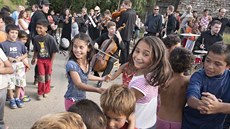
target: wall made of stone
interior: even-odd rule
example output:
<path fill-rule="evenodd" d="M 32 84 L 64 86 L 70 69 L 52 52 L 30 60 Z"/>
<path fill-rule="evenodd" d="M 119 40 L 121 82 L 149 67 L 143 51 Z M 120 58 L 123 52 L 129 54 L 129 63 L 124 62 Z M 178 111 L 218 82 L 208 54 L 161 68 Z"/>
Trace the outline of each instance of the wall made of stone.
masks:
<path fill-rule="evenodd" d="M 191 4 L 193 8 L 193 10 L 196 10 L 199 14 L 203 14 L 202 13 L 204 9 L 209 9 L 210 11 L 210 15 L 214 17 L 216 17 L 219 9 L 222 8 L 226 8 L 227 10 L 226 17 L 230 18 L 230 0 L 180 0 L 180 4 L 178 6 L 177 10 L 181 11 L 182 13 L 185 9 L 185 6 Z"/>

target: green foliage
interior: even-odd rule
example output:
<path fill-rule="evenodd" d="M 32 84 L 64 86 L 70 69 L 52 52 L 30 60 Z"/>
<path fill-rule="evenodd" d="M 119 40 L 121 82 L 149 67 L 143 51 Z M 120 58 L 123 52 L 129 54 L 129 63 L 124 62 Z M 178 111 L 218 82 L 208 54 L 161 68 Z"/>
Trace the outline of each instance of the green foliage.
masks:
<path fill-rule="evenodd" d="M 12 3 L 16 5 L 23 5 L 24 4 L 24 0 L 11 0 Z"/>
<path fill-rule="evenodd" d="M 85 7 L 89 10 L 88 11 L 98 5 L 101 9 L 102 14 L 106 9 L 108 9 L 112 12 L 113 12 L 119 7 L 118 5 L 124 0 L 49 0 L 50 2 L 51 3 L 52 3 L 50 8 L 55 10 L 53 11 L 61 13 L 63 12 L 65 8 L 69 8 L 73 11 L 75 11 L 80 14 L 82 7 Z M 145 17 L 146 13 L 153 10 L 152 9 L 153 5 L 156 0 L 131 0 L 133 4 L 133 7 L 142 18 Z M 38 4 L 37 1 L 39 0 L 27 0 L 27 4 L 30 6 L 35 3 Z M 16 1 L 18 0 L 14 0 Z"/>

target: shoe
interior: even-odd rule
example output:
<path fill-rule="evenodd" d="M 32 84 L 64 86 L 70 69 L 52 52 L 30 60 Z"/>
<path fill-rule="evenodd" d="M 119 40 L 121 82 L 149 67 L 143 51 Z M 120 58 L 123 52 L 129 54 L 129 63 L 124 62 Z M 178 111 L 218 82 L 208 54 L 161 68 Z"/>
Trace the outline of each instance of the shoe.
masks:
<path fill-rule="evenodd" d="M 17 107 L 21 108 L 25 106 L 24 105 L 23 101 L 22 101 L 19 99 L 15 99 L 15 100 Z"/>
<path fill-rule="evenodd" d="M 16 99 L 11 99 L 10 102 L 10 108 L 12 109 L 16 109 L 17 107 L 15 100 Z"/>
<path fill-rule="evenodd" d="M 38 100 L 42 100 L 42 95 L 38 95 L 37 98 Z"/>
<path fill-rule="evenodd" d="M 31 100 L 29 96 L 25 95 L 21 100 L 24 102 L 30 102 Z"/>
<path fill-rule="evenodd" d="M 102 81 L 98 81 L 97 86 L 97 87 L 101 87 L 102 85 Z"/>
<path fill-rule="evenodd" d="M 48 97 L 48 94 L 43 94 L 43 97 L 46 98 Z"/>
<path fill-rule="evenodd" d="M 51 89 L 55 89 L 55 86 L 50 86 Z"/>

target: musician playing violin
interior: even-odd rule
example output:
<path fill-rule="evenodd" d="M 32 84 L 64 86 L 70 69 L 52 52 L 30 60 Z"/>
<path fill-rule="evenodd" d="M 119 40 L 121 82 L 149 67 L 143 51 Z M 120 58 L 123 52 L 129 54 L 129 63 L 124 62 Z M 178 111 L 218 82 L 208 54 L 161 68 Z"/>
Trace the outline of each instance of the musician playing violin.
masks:
<path fill-rule="evenodd" d="M 118 48 L 115 53 L 110 56 L 114 56 L 112 57 L 110 57 L 107 63 L 107 66 L 102 75 L 102 77 L 103 77 L 109 74 L 111 71 L 115 62 L 118 60 L 119 60 L 119 58 L 118 54 L 119 50 L 123 50 L 124 49 L 124 45 L 122 41 L 121 35 L 120 35 L 119 31 L 116 31 L 116 23 L 111 21 L 109 23 L 108 21 L 107 28 L 108 32 L 104 33 L 99 37 L 95 40 L 95 44 L 94 47 L 98 48 L 98 45 L 101 46 L 103 42 L 104 45 L 104 41 L 105 41 L 113 37 L 113 40 L 116 44 Z M 99 88 L 102 84 L 102 83 L 100 80 L 97 85 Z M 110 43 L 112 43 L 111 41 Z M 103 49 L 102 47 L 101 49 Z M 109 52 L 108 54 L 110 54 Z M 118 59 L 115 59 L 116 58 Z"/>

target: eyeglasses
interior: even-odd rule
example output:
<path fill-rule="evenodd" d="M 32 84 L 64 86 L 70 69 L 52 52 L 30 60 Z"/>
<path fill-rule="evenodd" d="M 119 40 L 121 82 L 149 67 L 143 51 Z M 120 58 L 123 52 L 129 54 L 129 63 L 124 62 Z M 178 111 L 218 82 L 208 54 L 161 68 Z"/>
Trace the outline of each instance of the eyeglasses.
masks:
<path fill-rule="evenodd" d="M 153 9 L 156 10 L 160 10 L 158 9 Z"/>

